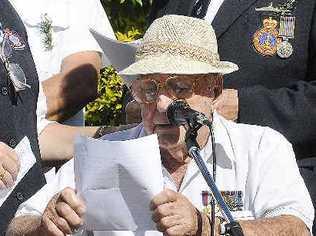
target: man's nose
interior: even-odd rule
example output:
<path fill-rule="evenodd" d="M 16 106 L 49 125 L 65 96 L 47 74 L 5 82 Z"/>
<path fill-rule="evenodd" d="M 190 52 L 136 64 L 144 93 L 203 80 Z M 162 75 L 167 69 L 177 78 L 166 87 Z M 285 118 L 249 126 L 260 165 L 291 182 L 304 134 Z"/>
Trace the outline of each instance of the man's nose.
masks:
<path fill-rule="evenodd" d="M 166 112 L 168 107 L 172 102 L 173 100 L 167 96 L 162 94 L 161 93 L 158 97 L 157 101 L 156 105 L 157 103 L 157 111 L 161 113 L 165 113 Z"/>

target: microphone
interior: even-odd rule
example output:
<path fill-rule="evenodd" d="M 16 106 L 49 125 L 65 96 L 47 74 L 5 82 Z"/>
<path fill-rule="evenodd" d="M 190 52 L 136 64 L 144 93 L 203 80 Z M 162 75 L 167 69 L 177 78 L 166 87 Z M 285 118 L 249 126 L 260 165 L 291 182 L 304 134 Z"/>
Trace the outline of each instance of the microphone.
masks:
<path fill-rule="evenodd" d="M 174 101 L 168 106 L 167 111 L 167 117 L 171 125 L 175 125 L 177 126 L 184 125 L 188 124 L 187 125 L 192 128 L 192 127 L 196 128 L 196 127 L 200 128 L 202 125 L 211 126 L 211 123 L 206 116 L 202 113 L 192 109 L 186 102 L 179 100 L 175 100 L 177 101 Z"/>

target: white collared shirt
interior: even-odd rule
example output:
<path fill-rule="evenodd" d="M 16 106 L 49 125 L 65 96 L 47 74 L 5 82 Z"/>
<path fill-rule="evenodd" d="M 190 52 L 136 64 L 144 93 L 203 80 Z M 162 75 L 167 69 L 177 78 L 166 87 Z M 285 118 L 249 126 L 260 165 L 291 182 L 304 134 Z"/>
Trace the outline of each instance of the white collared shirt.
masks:
<path fill-rule="evenodd" d="M 85 51 L 97 51 L 102 57 L 105 64 L 107 60 L 104 56 L 100 47 L 88 29 L 91 28 L 102 34 L 111 38 L 115 38 L 112 28 L 100 2 L 96 0 L 31 0 L 9 0 L 20 16 L 26 28 L 30 47 L 36 67 L 40 81 L 43 81 L 60 72 L 63 59 L 72 54 Z M 44 42 L 45 34 L 41 32 L 41 23 L 43 23 L 43 17 L 44 13 L 52 21 L 52 49 L 46 51 Z M 84 125 L 83 120 L 83 112 L 79 112 L 74 118 L 70 120 L 67 124 L 72 125 Z M 47 108 L 38 107 L 41 109 L 47 110 Z M 43 102 L 39 105 L 46 105 Z"/>
<path fill-rule="evenodd" d="M 242 191 L 241 201 L 242 205 L 240 210 L 232 212 L 237 219 L 254 219 L 262 217 L 272 217 L 286 214 L 297 216 L 311 229 L 314 215 L 314 209 L 309 195 L 303 180 L 299 172 L 291 145 L 281 134 L 269 128 L 233 123 L 214 113 L 214 126 L 217 161 L 217 169 L 216 184 L 220 191 Z M 61 168 L 53 182 L 47 185 L 29 200 L 20 206 L 17 215 L 32 214 L 40 215 L 53 195 L 68 186 L 74 188 L 73 160 L 71 160 Z M 194 206 L 201 210 L 203 209 L 201 192 L 209 189 L 195 163 L 191 161 L 189 165 L 179 191 L 189 199 Z M 141 125 L 132 129 L 103 136 L 109 140 L 124 140 L 139 137 L 145 135 Z M 206 162 L 209 170 L 212 170 L 212 154 L 211 141 L 201 151 L 201 155 Z M 176 186 L 167 171 L 163 170 L 163 174 L 166 187 L 176 190 Z M 133 235 L 133 232 L 94 232 L 95 235 Z"/>
<path fill-rule="evenodd" d="M 209 5 L 208 8 L 206 15 L 204 18 L 204 19 L 210 23 L 212 23 L 217 13 L 224 1 L 225 0 L 211 0 Z"/>

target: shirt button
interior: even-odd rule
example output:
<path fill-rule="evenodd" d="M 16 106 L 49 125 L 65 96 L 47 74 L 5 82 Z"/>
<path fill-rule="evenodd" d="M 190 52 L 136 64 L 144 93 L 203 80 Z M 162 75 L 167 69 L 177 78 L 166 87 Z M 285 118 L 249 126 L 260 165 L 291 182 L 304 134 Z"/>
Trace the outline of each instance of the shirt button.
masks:
<path fill-rule="evenodd" d="M 16 140 L 13 138 L 11 138 L 9 142 L 9 146 L 12 148 L 14 148 L 17 144 Z"/>
<path fill-rule="evenodd" d="M 19 192 L 17 192 L 16 195 L 17 200 L 22 201 L 24 201 L 24 197 L 23 193 Z"/>
<path fill-rule="evenodd" d="M 1 92 L 3 96 L 7 96 L 8 94 L 8 88 L 6 87 L 2 87 L 1 90 Z"/>

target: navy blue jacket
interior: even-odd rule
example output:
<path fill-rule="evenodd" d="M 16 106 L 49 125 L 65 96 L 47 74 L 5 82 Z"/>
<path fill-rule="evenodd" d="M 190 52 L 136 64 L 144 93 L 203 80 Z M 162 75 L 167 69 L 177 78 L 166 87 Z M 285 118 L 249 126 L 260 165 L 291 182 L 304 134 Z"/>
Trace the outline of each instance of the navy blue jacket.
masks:
<path fill-rule="evenodd" d="M 0 0 L 0 17 L 2 40 L 1 47 L 7 48 L 0 53 L 3 53 L 2 57 L 8 58 L 9 62 L 19 65 L 22 69 L 26 77 L 26 81 L 31 87 L 19 92 L 18 94 L 15 94 L 12 84 L 8 78 L 3 61 L 0 59 L 0 141 L 5 143 L 13 148 L 20 142 L 23 137 L 27 136 L 31 144 L 32 150 L 37 160 L 36 163 L 18 184 L 0 208 L 0 235 L 4 235 L 7 227 L 10 221 L 13 217 L 19 205 L 30 197 L 45 184 L 45 179 L 40 166 L 40 156 L 37 133 L 36 110 L 38 93 L 39 87 L 37 73 L 35 67 L 27 41 L 26 31 L 22 22 L 14 9 L 7 0 Z M 11 39 L 6 36 L 13 35 Z"/>
<path fill-rule="evenodd" d="M 222 60 L 232 61 L 240 66 L 239 71 L 225 76 L 224 87 L 237 89 L 239 98 L 239 122 L 268 126 L 280 132 L 292 143 L 298 159 L 316 156 L 316 21 L 315 0 L 298 0 L 294 14 L 296 18 L 295 38 L 290 41 L 294 49 L 293 55 L 287 59 L 282 59 L 277 56 L 262 56 L 254 49 L 252 41 L 254 33 L 262 27 L 263 14 L 254 10 L 268 5 L 272 0 L 224 0 L 212 24 L 218 39 L 219 51 Z M 192 15 L 196 0 L 156 0 L 153 4 L 153 8 L 150 17 L 150 22 L 161 15 L 169 14 Z M 273 0 L 273 5 L 286 2 L 284 0 Z"/>

